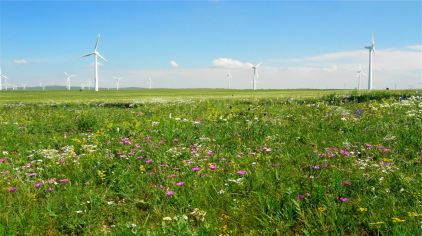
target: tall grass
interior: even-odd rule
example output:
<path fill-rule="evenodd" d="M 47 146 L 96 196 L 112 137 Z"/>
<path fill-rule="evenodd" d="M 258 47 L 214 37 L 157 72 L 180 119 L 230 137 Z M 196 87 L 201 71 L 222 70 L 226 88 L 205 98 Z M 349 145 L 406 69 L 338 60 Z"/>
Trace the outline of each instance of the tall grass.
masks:
<path fill-rule="evenodd" d="M 408 93 L 345 94 L 314 98 L 250 97 L 211 99 L 187 99 L 183 96 L 164 102 L 131 102 L 93 101 L 49 104 L 7 103 L 0 107 L 0 234 L 9 235 L 67 234 L 166 235 L 368 235 L 420 235 L 422 224 L 422 177 L 421 98 Z"/>

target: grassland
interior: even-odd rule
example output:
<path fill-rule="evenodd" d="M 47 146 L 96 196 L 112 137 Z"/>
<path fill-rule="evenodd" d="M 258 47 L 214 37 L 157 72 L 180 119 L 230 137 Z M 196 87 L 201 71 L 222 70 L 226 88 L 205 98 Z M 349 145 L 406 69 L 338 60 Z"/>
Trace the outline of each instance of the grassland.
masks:
<path fill-rule="evenodd" d="M 349 91 L 276 91 L 176 90 L 150 90 L 146 91 L 103 91 L 97 94 L 89 91 L 0 92 L 0 234 L 11 235 L 277 235 L 422 235 L 422 100 L 418 91 L 401 91 L 357 94 Z"/>

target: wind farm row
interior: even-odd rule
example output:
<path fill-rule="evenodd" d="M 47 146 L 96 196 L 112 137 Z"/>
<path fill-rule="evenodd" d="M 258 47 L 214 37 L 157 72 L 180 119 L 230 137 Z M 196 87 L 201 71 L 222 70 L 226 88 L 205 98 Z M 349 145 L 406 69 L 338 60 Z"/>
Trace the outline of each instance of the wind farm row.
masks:
<path fill-rule="evenodd" d="M 368 81 L 367 87 L 368 91 L 373 89 L 373 57 L 375 54 L 375 42 L 373 34 L 372 37 L 371 45 L 363 47 L 369 51 L 369 59 L 368 72 L 367 74 L 363 72 L 361 65 L 360 64 L 356 72 L 357 84 L 356 89 L 359 90 L 361 89 L 361 81 L 364 76 L 367 76 Z M 93 63 L 94 71 L 94 91 L 100 91 L 99 66 L 99 59 L 108 62 L 108 60 L 103 56 L 102 56 L 98 50 L 100 39 L 100 34 L 98 34 L 93 51 L 89 53 L 82 56 L 83 57 L 87 57 L 94 56 L 94 65 Z M 0 90 L 18 90 L 19 88 L 22 90 L 26 90 L 28 84 L 23 84 L 19 85 L 12 83 L 7 75 L 2 73 L 1 66 L 0 69 Z M 263 63 L 261 62 L 250 66 L 253 72 L 252 89 L 255 90 L 257 89 L 257 81 L 259 77 L 259 72 L 260 68 Z M 72 78 L 78 77 L 77 75 L 64 72 L 65 78 L 65 89 L 70 90 L 72 89 L 71 82 Z M 231 85 L 232 75 L 230 71 L 227 71 L 226 76 L 227 85 L 226 89 L 231 89 Z M 124 78 L 120 76 L 112 76 L 116 83 L 115 89 L 118 90 L 120 89 L 120 81 Z M 83 90 L 87 87 L 90 91 L 92 86 L 91 81 L 93 80 L 88 80 L 88 83 L 82 83 L 79 89 Z M 151 90 L 153 82 L 151 77 L 148 77 L 148 88 Z M 39 87 L 45 90 L 45 86 L 41 83 L 39 83 Z"/>

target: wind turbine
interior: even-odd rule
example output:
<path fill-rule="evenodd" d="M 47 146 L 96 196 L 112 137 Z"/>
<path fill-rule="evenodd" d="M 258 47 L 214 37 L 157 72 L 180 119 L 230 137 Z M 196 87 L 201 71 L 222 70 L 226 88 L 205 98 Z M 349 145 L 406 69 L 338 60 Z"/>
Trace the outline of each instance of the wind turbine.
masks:
<path fill-rule="evenodd" d="M 372 59 L 373 53 L 375 56 L 375 44 L 374 37 L 372 34 L 372 42 L 370 46 L 367 46 L 364 48 L 369 50 L 369 63 L 368 80 L 368 90 L 372 90 Z"/>
<path fill-rule="evenodd" d="M 148 80 L 149 80 L 149 89 L 152 89 L 152 79 L 150 76 Z"/>
<path fill-rule="evenodd" d="M 358 90 L 360 90 L 360 84 L 362 76 L 366 75 L 362 70 L 361 64 L 360 66 L 359 64 L 359 69 L 360 70 L 356 71 L 356 77 L 358 78 L 357 89 Z"/>
<path fill-rule="evenodd" d="M 3 78 L 5 83 L 4 82 L 5 86 L 5 90 L 8 90 L 8 82 L 9 78 L 3 74 L 2 75 L 1 69 L 0 67 L 0 90 L 2 90 L 1 82 L 1 78 Z"/>
<path fill-rule="evenodd" d="M 251 67 L 253 70 L 254 75 L 253 76 L 253 90 L 256 90 L 256 80 L 257 80 L 259 76 L 258 73 L 258 68 L 262 65 L 262 61 L 261 63 L 256 64 L 258 65 L 254 65 Z"/>
<path fill-rule="evenodd" d="M 3 90 L 2 83 L 2 79 L 4 78 L 6 82 L 7 78 L 4 74 L 2 74 L 1 66 L 0 68 L 0 90 Z"/>
<path fill-rule="evenodd" d="M 228 89 L 231 89 L 231 80 L 232 76 L 230 72 L 231 71 L 227 72 L 226 76 L 228 81 Z"/>
<path fill-rule="evenodd" d="M 103 60 L 107 62 L 107 61 L 97 50 L 99 42 L 100 34 L 97 35 L 97 40 L 95 45 L 94 50 L 93 52 L 82 56 L 83 57 L 87 57 L 93 55 L 94 55 L 95 61 L 94 59 L 94 64 L 95 82 L 95 91 L 98 91 L 98 57 L 99 57 Z"/>
<path fill-rule="evenodd" d="M 113 77 L 116 81 L 116 90 L 120 90 L 119 89 L 120 80 L 124 78 L 120 77 L 113 76 Z"/>
<path fill-rule="evenodd" d="M 76 77 L 76 75 L 71 74 L 73 75 L 71 75 L 66 72 L 64 72 L 65 76 L 67 77 L 66 80 L 66 86 L 68 91 L 72 90 L 71 89 L 71 80 L 69 80 L 73 77 Z"/>

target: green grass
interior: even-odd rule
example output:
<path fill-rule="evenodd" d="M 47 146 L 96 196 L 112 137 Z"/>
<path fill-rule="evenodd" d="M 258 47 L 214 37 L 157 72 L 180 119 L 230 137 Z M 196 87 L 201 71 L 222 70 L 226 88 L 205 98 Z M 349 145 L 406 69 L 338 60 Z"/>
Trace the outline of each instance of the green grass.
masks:
<path fill-rule="evenodd" d="M 334 94 L 351 94 L 354 90 L 259 90 L 255 91 L 249 90 L 204 89 L 153 89 L 151 90 L 146 89 L 142 90 L 134 90 L 108 91 L 106 90 L 97 92 L 91 91 L 79 91 L 75 90 L 69 91 L 59 91 L 55 90 L 49 91 L 2 91 L 0 94 L 0 103 L 58 103 L 113 102 L 131 102 L 135 103 L 150 102 L 161 102 L 172 101 L 175 99 L 183 100 L 190 99 L 200 100 L 215 99 L 234 99 L 245 98 L 249 99 L 264 98 L 304 98 L 317 97 Z M 404 91 L 393 91 L 389 93 L 403 93 Z M 365 94 L 365 91 L 361 91 L 360 94 Z"/>
<path fill-rule="evenodd" d="M 417 91 L 378 92 L 357 94 L 350 91 L 335 91 L 303 90 L 242 91 L 212 90 L 147 90 L 143 91 L 103 91 L 97 94 L 88 91 L 8 92 L 0 92 L 0 234 L 7 235 L 104 235 L 317 235 L 420 235 L 422 231 L 422 152 L 422 101 Z"/>

